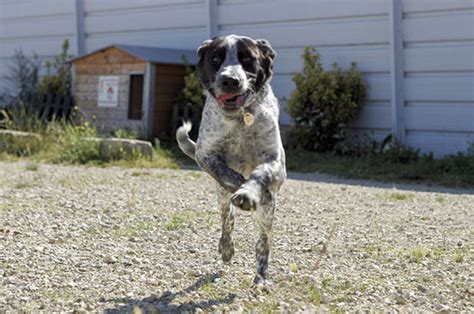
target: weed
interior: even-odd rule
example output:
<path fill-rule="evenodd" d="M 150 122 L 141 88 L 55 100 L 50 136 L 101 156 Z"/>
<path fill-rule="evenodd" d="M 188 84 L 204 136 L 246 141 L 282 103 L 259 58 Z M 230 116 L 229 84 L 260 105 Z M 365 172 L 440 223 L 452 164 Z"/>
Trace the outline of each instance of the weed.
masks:
<path fill-rule="evenodd" d="M 182 213 L 177 213 L 169 220 L 168 221 L 165 226 L 165 230 L 169 231 L 173 231 L 178 230 L 184 228 L 186 224 L 190 219 L 193 213 L 189 212 L 180 212 Z"/>
<path fill-rule="evenodd" d="M 111 132 L 112 136 L 116 138 L 131 139 L 137 139 L 139 136 L 138 132 L 136 131 L 124 129 L 116 129 Z"/>
<path fill-rule="evenodd" d="M 446 200 L 445 198 L 441 196 L 437 196 L 435 199 L 438 203 L 443 204 L 447 201 Z"/>
<path fill-rule="evenodd" d="M 39 169 L 39 168 L 38 164 L 34 163 L 32 163 L 28 164 L 25 168 L 26 170 L 31 171 L 38 171 Z"/>
<path fill-rule="evenodd" d="M 193 171 L 188 174 L 189 177 L 194 179 L 198 179 L 202 177 L 202 173 L 197 171 Z"/>
<path fill-rule="evenodd" d="M 17 189 L 23 189 L 32 188 L 38 185 L 34 182 L 30 181 L 24 181 L 22 182 L 18 182 L 20 183 L 15 184 L 14 188 Z"/>
<path fill-rule="evenodd" d="M 264 314 L 270 314 L 274 313 L 279 309 L 278 304 L 275 299 L 272 298 L 270 301 L 267 297 L 262 309 Z"/>
<path fill-rule="evenodd" d="M 464 254 L 460 252 L 456 252 L 458 253 L 455 253 L 454 257 L 454 261 L 460 263 L 464 261 Z"/>
<path fill-rule="evenodd" d="M 124 224 L 119 228 L 114 231 L 115 236 L 119 237 L 123 236 L 132 237 L 138 236 L 143 233 L 150 232 L 156 229 L 157 225 L 157 222 L 149 220 L 144 220 L 146 221 L 138 221 Z"/>
<path fill-rule="evenodd" d="M 211 280 L 207 280 L 203 285 L 202 287 L 202 291 L 205 293 L 205 297 L 208 298 L 216 299 L 219 298 L 219 295 L 217 291 L 213 285 Z"/>
<path fill-rule="evenodd" d="M 312 286 L 312 287 L 309 288 L 308 293 L 309 300 L 314 304 L 316 305 L 320 305 L 321 303 L 321 295 L 320 291 L 316 288 Z"/>
<path fill-rule="evenodd" d="M 445 249 L 441 248 L 437 247 L 439 248 L 433 248 L 435 249 L 431 250 L 430 255 L 433 259 L 438 260 L 440 260 L 445 254 Z"/>
<path fill-rule="evenodd" d="M 146 176 L 150 175 L 150 172 L 142 171 L 133 171 L 131 174 L 131 176 L 135 177 L 142 176 Z"/>
<path fill-rule="evenodd" d="M 409 257 L 411 262 L 419 263 L 425 258 L 430 256 L 430 252 L 426 248 L 420 247 L 415 247 L 417 248 L 413 248 L 410 252 L 410 256 Z"/>
<path fill-rule="evenodd" d="M 293 171 L 312 172 L 317 171 L 340 176 L 345 178 L 366 179 L 371 179 L 389 182 L 412 182 L 414 181 L 427 184 L 435 184 L 453 187 L 474 187 L 474 156 L 462 155 L 448 156 L 443 159 L 438 160 L 427 158 L 422 158 L 404 163 L 385 160 L 383 156 L 375 154 L 367 155 L 362 157 L 340 156 L 328 153 L 318 153 L 301 150 L 287 150 L 287 169 Z"/>
<path fill-rule="evenodd" d="M 396 192 L 393 192 L 386 194 L 386 196 L 389 200 L 400 201 L 410 200 L 414 197 L 413 196 L 412 194 Z"/>
<path fill-rule="evenodd" d="M 454 253 L 453 260 L 458 263 L 462 263 L 465 259 L 466 248 L 457 248 Z"/>
<path fill-rule="evenodd" d="M 298 270 L 298 265 L 295 263 L 291 263 L 289 264 L 290 270 L 291 272 L 296 273 Z"/>
<path fill-rule="evenodd" d="M 324 278 L 322 281 L 322 288 L 323 290 L 327 290 L 331 287 L 333 280 L 330 278 Z"/>
<path fill-rule="evenodd" d="M 135 189 L 132 188 L 129 199 L 128 204 L 130 208 L 131 209 L 135 207 L 138 202 Z"/>

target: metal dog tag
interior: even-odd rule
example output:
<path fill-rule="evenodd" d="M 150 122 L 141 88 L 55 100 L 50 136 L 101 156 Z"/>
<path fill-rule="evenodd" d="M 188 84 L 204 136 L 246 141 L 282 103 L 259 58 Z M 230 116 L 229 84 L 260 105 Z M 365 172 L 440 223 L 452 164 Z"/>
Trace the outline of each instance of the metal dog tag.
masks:
<path fill-rule="evenodd" d="M 249 112 L 245 112 L 243 116 L 244 123 L 248 126 L 250 126 L 254 124 L 254 118 L 253 114 L 252 114 Z"/>

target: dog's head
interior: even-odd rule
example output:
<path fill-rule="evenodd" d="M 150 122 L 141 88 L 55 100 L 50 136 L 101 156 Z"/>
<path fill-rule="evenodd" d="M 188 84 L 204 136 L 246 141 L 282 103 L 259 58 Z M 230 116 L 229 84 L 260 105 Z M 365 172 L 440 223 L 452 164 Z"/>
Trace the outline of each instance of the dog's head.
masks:
<path fill-rule="evenodd" d="M 205 41 L 198 49 L 198 54 L 199 60 L 197 66 L 199 77 L 204 87 L 217 101 L 220 107 L 227 113 L 237 112 L 242 107 L 250 105 L 255 96 L 261 91 L 263 86 L 268 82 L 272 75 L 272 66 L 273 60 L 276 54 L 268 42 L 262 39 L 255 40 L 248 37 L 234 35 L 230 35 L 225 37 L 218 37 Z"/>

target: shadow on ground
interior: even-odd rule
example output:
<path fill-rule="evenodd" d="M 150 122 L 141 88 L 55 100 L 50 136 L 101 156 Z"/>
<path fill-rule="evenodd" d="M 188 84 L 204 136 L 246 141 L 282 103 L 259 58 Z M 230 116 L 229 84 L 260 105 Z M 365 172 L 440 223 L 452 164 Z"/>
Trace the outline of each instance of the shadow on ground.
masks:
<path fill-rule="evenodd" d="M 211 299 L 194 303 L 195 302 L 190 302 L 182 304 L 172 304 L 176 297 L 182 296 L 191 292 L 198 290 L 205 285 L 213 282 L 220 276 L 216 273 L 200 277 L 195 283 L 184 289 L 175 293 L 170 291 L 166 291 L 159 296 L 153 295 L 143 299 L 119 298 L 104 300 L 104 302 L 126 303 L 127 304 L 114 308 L 108 308 L 103 311 L 107 314 L 124 313 L 129 313 L 134 312 L 140 309 L 142 313 L 152 313 L 156 312 L 163 313 L 179 313 L 183 311 L 187 311 L 194 312 L 197 308 L 205 310 L 215 305 L 225 304 L 229 304 L 233 303 L 236 297 L 236 294 L 231 293 L 224 297 L 220 298 Z"/>

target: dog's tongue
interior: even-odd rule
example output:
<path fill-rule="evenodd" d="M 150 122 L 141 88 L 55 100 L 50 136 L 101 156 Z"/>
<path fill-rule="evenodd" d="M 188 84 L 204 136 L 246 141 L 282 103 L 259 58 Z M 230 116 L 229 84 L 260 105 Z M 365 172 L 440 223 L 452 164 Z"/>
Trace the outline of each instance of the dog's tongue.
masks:
<path fill-rule="evenodd" d="M 236 96 L 238 95 L 236 94 L 225 94 L 218 96 L 218 98 L 219 102 L 223 102 L 227 100 Z"/>
<path fill-rule="evenodd" d="M 235 103 L 238 105 L 240 105 L 242 104 L 244 100 L 244 96 L 243 95 L 235 94 L 224 94 L 218 96 L 217 99 L 219 102 L 219 103 L 223 104 L 228 100 L 236 97 Z"/>

